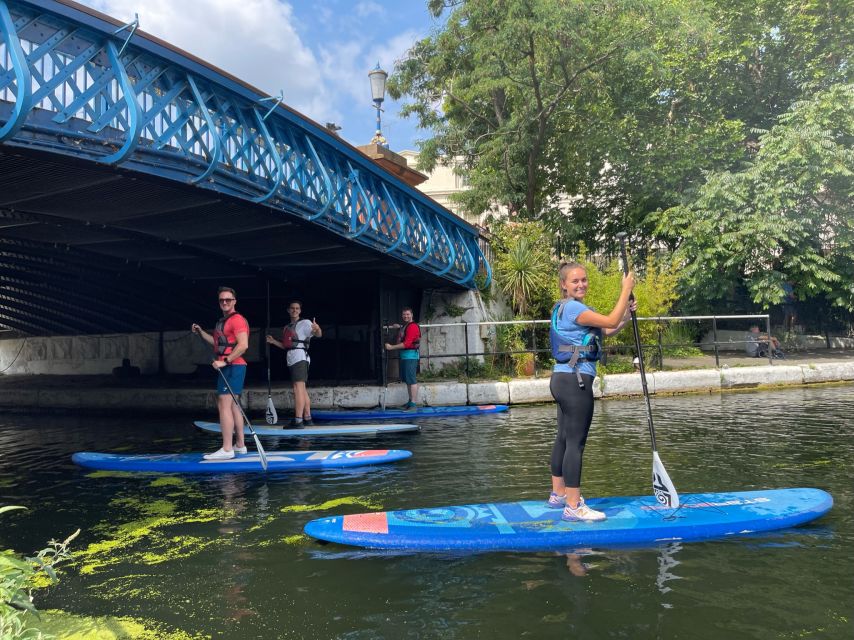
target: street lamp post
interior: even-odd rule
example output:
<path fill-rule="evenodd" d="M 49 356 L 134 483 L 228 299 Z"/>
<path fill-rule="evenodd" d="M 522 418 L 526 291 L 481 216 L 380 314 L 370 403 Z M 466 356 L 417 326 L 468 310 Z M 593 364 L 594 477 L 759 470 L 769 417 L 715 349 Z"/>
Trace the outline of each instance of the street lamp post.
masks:
<path fill-rule="evenodd" d="M 376 144 L 387 148 L 387 140 L 383 135 L 381 129 L 381 120 L 382 104 L 384 100 L 386 81 L 389 74 L 381 68 L 378 62 L 375 68 L 368 75 L 370 80 L 372 97 L 376 111 L 376 132 L 370 144 Z"/>

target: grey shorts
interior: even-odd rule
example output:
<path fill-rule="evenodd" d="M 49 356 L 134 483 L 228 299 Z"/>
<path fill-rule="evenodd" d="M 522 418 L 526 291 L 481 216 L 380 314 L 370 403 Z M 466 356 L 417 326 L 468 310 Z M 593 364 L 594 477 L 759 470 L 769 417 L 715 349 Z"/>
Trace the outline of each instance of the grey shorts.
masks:
<path fill-rule="evenodd" d="M 290 376 L 292 382 L 307 382 L 309 370 L 309 362 L 305 360 L 302 360 L 288 367 Z"/>

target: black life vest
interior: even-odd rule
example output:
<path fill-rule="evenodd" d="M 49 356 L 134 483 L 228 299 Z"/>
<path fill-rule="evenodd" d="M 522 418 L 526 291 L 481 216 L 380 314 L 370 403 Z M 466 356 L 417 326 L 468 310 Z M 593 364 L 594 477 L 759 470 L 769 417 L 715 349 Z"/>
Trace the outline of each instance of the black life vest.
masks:
<path fill-rule="evenodd" d="M 216 322 L 213 336 L 214 340 L 214 346 L 215 354 L 222 359 L 232 353 L 237 344 L 236 342 L 229 342 L 225 333 L 225 324 L 238 313 L 235 311 L 228 315 L 222 317 Z"/>

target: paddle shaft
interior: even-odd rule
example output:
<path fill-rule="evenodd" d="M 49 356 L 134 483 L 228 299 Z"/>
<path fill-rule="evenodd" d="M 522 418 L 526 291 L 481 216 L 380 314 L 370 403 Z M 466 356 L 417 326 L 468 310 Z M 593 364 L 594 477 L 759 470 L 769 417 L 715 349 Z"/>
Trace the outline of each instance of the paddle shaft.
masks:
<path fill-rule="evenodd" d="M 641 378 L 642 388 L 646 406 L 648 427 L 651 439 L 653 452 L 657 451 L 655 434 L 649 393 L 647 383 L 641 339 L 635 310 L 630 310 L 631 319 Z M 626 244 L 626 233 L 618 233 L 617 236 L 620 241 L 624 275 L 628 275 L 629 271 L 629 265 Z M 635 300 L 633 292 L 629 298 L 630 303 Z"/>
<path fill-rule="evenodd" d="M 267 370 L 268 394 L 268 398 L 271 398 L 271 374 L 270 351 L 270 345 L 265 339 L 265 347 Z M 269 280 L 267 280 L 266 287 L 267 291 L 266 308 L 266 330 L 270 331 L 270 289 Z"/>
<path fill-rule="evenodd" d="M 267 467 L 266 454 L 261 444 L 258 436 L 254 430 L 250 422 L 237 397 L 234 393 L 228 381 L 221 368 L 216 368 L 223 381 L 236 406 L 237 406 L 243 418 L 245 426 L 247 427 L 252 435 L 258 451 L 262 466 L 265 470 Z"/>
<path fill-rule="evenodd" d="M 222 378 L 225 385 L 235 404 L 238 408 L 244 420 L 245 424 L 248 428 L 254 437 L 256 434 L 237 397 L 234 393 L 230 385 L 221 368 L 217 368 L 217 371 Z"/>
<path fill-rule="evenodd" d="M 388 382 L 387 378 L 388 356 L 385 346 L 385 341 L 387 328 L 381 326 L 380 329 L 381 337 L 380 341 L 381 357 L 381 378 L 383 386 L 381 409 L 385 410 L 386 408 L 387 392 Z"/>
<path fill-rule="evenodd" d="M 259 459 L 262 467 L 266 472 L 267 468 L 267 462 L 266 453 L 262 446 L 259 438 L 255 432 L 238 399 L 234 393 L 230 385 L 221 368 L 217 368 L 217 371 L 221 377 L 233 401 L 238 408 L 244 420 L 245 427 L 248 427 L 251 433 L 259 455 Z M 204 340 L 200 334 L 197 335 Z"/>

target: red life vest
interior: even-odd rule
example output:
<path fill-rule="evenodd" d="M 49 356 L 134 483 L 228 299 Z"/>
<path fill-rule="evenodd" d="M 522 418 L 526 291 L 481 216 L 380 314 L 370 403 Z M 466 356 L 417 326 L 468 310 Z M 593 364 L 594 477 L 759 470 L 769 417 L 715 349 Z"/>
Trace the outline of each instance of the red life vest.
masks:
<path fill-rule="evenodd" d="M 398 336 L 398 343 L 405 343 L 407 329 L 414 324 L 416 332 L 416 337 L 412 341 L 410 346 L 406 346 L 407 349 L 420 349 L 420 342 L 421 334 L 419 325 L 414 322 L 410 322 L 403 325 L 400 330 Z"/>
<path fill-rule="evenodd" d="M 213 334 L 214 346 L 214 350 L 217 358 L 223 360 L 232 353 L 237 344 L 236 340 L 233 342 L 229 342 L 226 332 L 226 326 L 228 322 L 232 320 L 243 319 L 236 311 L 217 320 Z M 238 358 L 237 361 L 242 361 L 242 358 Z"/>
<path fill-rule="evenodd" d="M 309 345 L 310 337 L 305 340 L 300 340 L 296 331 L 296 323 L 292 323 L 285 326 L 283 332 L 282 344 L 284 349 L 287 350 L 302 349 L 307 352 Z"/>

